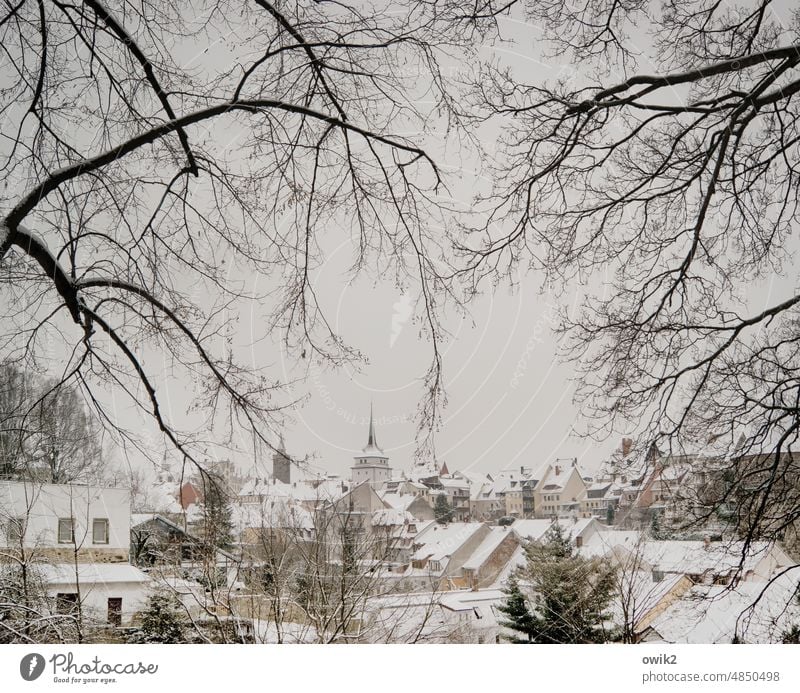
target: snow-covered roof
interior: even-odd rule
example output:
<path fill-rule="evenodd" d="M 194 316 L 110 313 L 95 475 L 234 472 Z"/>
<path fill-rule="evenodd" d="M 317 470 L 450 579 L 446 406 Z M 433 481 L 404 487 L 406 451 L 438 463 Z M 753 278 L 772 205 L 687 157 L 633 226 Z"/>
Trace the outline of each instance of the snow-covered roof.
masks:
<path fill-rule="evenodd" d="M 493 586 L 499 588 L 505 587 L 509 579 L 516 570 L 526 564 L 527 560 L 523 546 L 518 546 L 507 563 L 502 569 L 495 580 Z"/>
<path fill-rule="evenodd" d="M 515 521 L 510 527 L 520 538 L 532 541 L 539 541 L 543 539 L 546 533 L 554 523 L 548 519 L 521 519 Z M 583 536 L 585 531 L 592 528 L 601 529 L 601 526 L 592 518 L 581 518 L 574 521 L 563 521 L 558 523 L 564 530 L 566 535 L 573 541 L 579 536 Z"/>
<path fill-rule="evenodd" d="M 289 499 L 300 501 L 332 500 L 340 497 L 343 493 L 341 480 L 326 480 L 316 485 L 309 484 L 302 481 L 286 484 L 275 479 L 269 480 L 256 479 L 246 482 L 239 494 L 240 499 L 255 496 L 262 498 Z"/>
<path fill-rule="evenodd" d="M 413 554 L 412 559 L 417 560 L 427 559 L 432 560 L 440 560 L 451 555 L 484 526 L 483 523 L 453 523 L 446 525 L 440 525 L 434 522 L 418 533 L 415 539 L 415 545 L 419 546 L 418 550 Z"/>
<path fill-rule="evenodd" d="M 455 612 L 470 611 L 476 608 L 487 607 L 491 608 L 500 604 L 507 598 L 502 589 L 490 588 L 491 589 L 473 590 L 464 591 L 460 590 L 444 592 L 439 598 L 439 603 L 445 608 Z M 483 615 L 489 615 L 488 611 Z"/>
<path fill-rule="evenodd" d="M 486 561 L 503 541 L 508 537 L 510 533 L 506 527 L 492 527 L 490 532 L 463 565 L 464 569 L 478 570 Z"/>
<path fill-rule="evenodd" d="M 598 532 L 587 538 L 580 550 L 582 554 L 588 557 L 599 557 L 604 556 L 612 552 L 616 547 L 620 546 L 628 550 L 632 550 L 639 542 L 643 540 L 642 532 L 636 531 L 609 529 L 605 529 L 607 530 Z"/>
<path fill-rule="evenodd" d="M 663 579 L 655 581 L 651 572 L 639 570 L 624 571 L 618 577 L 619 590 L 610 607 L 612 618 L 619 625 L 623 625 L 626 619 L 635 626 L 641 623 L 652 611 L 658 607 L 661 601 L 683 581 L 690 585 L 690 581 L 682 574 L 666 575 Z M 623 598 L 625 604 L 623 609 Z"/>
<path fill-rule="evenodd" d="M 146 499 L 147 507 L 158 513 L 179 513 L 183 510 L 178 500 L 179 491 L 180 485 L 176 482 L 172 481 L 162 480 L 160 482 L 148 487 L 146 491 Z"/>
<path fill-rule="evenodd" d="M 450 476 L 456 477 L 460 477 L 468 481 L 471 486 L 484 484 L 485 483 L 490 483 L 485 474 L 466 471 L 456 471 Z"/>
<path fill-rule="evenodd" d="M 471 483 L 465 479 L 456 478 L 440 477 L 438 482 L 445 488 L 469 489 Z"/>
<path fill-rule="evenodd" d="M 72 564 L 43 564 L 37 567 L 46 583 L 52 585 L 71 585 L 76 583 L 76 570 L 78 581 L 83 584 L 138 583 L 145 583 L 150 581 L 149 576 L 137 567 L 126 563 L 109 564 L 103 563 L 81 563 L 76 565 Z"/>
<path fill-rule="evenodd" d="M 410 505 L 415 501 L 418 496 L 411 494 L 387 493 L 379 494 L 383 501 L 393 508 L 401 510 L 407 510 Z"/>
<path fill-rule="evenodd" d="M 671 643 L 730 643 L 736 634 L 742 642 L 755 643 L 779 642 L 782 633 L 800 620 L 800 604 L 796 597 L 799 587 L 800 569 L 785 573 L 771 583 L 759 582 L 743 582 L 735 590 L 725 586 L 710 585 L 696 586 L 653 620 L 650 626 L 664 641 Z"/>
<path fill-rule="evenodd" d="M 165 524 L 182 534 L 188 534 L 187 530 L 180 524 L 167 517 L 160 513 L 135 513 L 131 515 L 131 528 L 134 529 L 141 525 L 154 520 Z M 187 521 L 192 519 L 193 514 L 187 510 L 186 515 Z"/>
<path fill-rule="evenodd" d="M 778 548 L 766 542 L 753 542 L 743 560 L 744 543 L 740 541 L 717 541 L 713 542 L 668 540 L 656 540 L 645 538 L 640 532 L 632 531 L 609 530 L 597 533 L 586 541 L 580 551 L 586 555 L 593 556 L 607 555 L 621 548 L 629 555 L 636 555 L 643 566 L 666 573 L 696 574 L 701 575 L 709 572 L 724 575 L 741 568 L 743 574 L 755 569 L 766 558 L 774 559 L 775 565 L 769 569 L 778 568 L 790 564 L 790 559 Z"/>
<path fill-rule="evenodd" d="M 470 488 L 470 499 L 474 501 L 477 500 L 490 500 L 496 498 L 493 482 L 485 481 L 487 482 L 476 484 L 472 484 Z"/>
<path fill-rule="evenodd" d="M 397 508 L 386 508 L 375 511 L 372 516 L 372 526 L 400 526 L 408 524 L 414 524 L 416 521 L 413 515 L 404 510 Z"/>
<path fill-rule="evenodd" d="M 439 469 L 434 461 L 430 461 L 420 464 L 414 464 L 409 472 L 408 476 L 410 480 L 417 481 L 421 479 L 425 479 L 439 476 Z"/>
<path fill-rule="evenodd" d="M 677 572 L 693 574 L 701 574 L 709 571 L 724 573 L 735 570 L 742 564 L 743 572 L 754 569 L 759 562 L 767 557 L 772 546 L 766 542 L 753 542 L 743 561 L 742 555 L 744 548 L 743 542 L 715 542 L 705 543 L 701 541 L 647 541 L 642 544 L 642 558 L 647 564 L 664 572 Z"/>
<path fill-rule="evenodd" d="M 240 531 L 246 528 L 268 528 L 313 530 L 314 526 L 313 516 L 310 512 L 291 499 L 265 497 L 258 503 L 246 503 L 234 505 L 232 509 L 232 519 L 234 524 Z"/>

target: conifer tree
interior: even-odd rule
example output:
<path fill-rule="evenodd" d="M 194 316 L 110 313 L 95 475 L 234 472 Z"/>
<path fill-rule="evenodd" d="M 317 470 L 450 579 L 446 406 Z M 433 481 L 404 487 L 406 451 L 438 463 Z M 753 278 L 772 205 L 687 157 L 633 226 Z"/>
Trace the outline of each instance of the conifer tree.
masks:
<path fill-rule="evenodd" d="M 654 511 L 651 517 L 650 530 L 650 535 L 652 539 L 656 540 L 660 540 L 665 538 L 661 525 L 659 513 Z"/>
<path fill-rule="evenodd" d="M 186 642 L 185 629 L 185 621 L 177 609 L 177 604 L 174 598 L 169 595 L 155 593 L 148 600 L 147 606 L 142 613 L 141 625 L 138 631 L 132 634 L 129 639 L 130 643 L 176 644 Z"/>
<path fill-rule="evenodd" d="M 613 640 L 613 635 L 607 624 L 611 620 L 607 612 L 614 593 L 614 568 L 600 559 L 590 559 L 576 553 L 573 543 L 559 523 L 554 523 L 540 542 L 534 542 L 526 547 L 527 563 L 516 576 L 522 592 L 527 598 L 531 614 L 530 643 L 599 643 Z"/>
<path fill-rule="evenodd" d="M 439 494 L 435 502 L 434 510 L 436 522 L 440 524 L 447 524 L 452 518 L 453 512 L 445 494 Z"/>
<path fill-rule="evenodd" d="M 208 549 L 213 550 L 220 548 L 227 549 L 231 547 L 233 542 L 233 532 L 232 512 L 229 499 L 225 490 L 217 480 L 210 480 L 205 484 L 202 511 L 202 532 Z"/>
<path fill-rule="evenodd" d="M 525 597 L 516 578 L 512 575 L 504 591 L 507 599 L 497 609 L 506 617 L 500 621 L 500 625 L 514 632 L 514 634 L 504 636 L 507 641 L 518 644 L 531 643 L 535 629 L 535 621 L 527 605 Z"/>

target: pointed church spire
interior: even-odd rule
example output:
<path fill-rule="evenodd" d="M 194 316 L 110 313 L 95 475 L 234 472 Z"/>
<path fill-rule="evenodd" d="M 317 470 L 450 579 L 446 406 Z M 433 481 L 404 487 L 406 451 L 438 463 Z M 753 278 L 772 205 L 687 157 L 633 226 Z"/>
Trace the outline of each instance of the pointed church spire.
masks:
<path fill-rule="evenodd" d="M 388 459 L 380 448 L 377 442 L 377 437 L 375 432 L 374 415 L 373 406 L 371 402 L 370 407 L 370 416 L 368 434 L 368 440 L 366 446 L 362 449 L 362 454 L 367 456 L 380 458 L 384 459 Z"/>
<path fill-rule="evenodd" d="M 371 401 L 370 406 L 370 419 L 368 437 L 367 448 L 376 448 L 378 447 L 375 434 L 374 425 L 373 408 L 373 404 Z"/>

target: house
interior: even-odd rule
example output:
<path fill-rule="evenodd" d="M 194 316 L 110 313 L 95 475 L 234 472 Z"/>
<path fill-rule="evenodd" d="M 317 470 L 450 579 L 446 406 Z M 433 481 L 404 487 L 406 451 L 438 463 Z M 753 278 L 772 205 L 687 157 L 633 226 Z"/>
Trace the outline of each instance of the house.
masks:
<path fill-rule="evenodd" d="M 94 486 L 38 483 L 19 481 L 1 481 L 0 489 L 0 570 L 12 570 L 21 565 L 25 566 L 29 579 L 33 576 L 46 593 L 54 613 L 68 614 L 79 609 L 85 625 L 128 625 L 136 611 L 141 608 L 150 592 L 150 578 L 129 562 L 131 514 L 129 489 Z"/>
<path fill-rule="evenodd" d="M 435 519 L 435 513 L 432 506 L 422 495 L 390 493 L 379 494 L 382 500 L 391 507 L 400 510 L 407 512 L 419 521 L 429 521 Z"/>
<path fill-rule="evenodd" d="M 467 591 L 454 591 L 441 594 L 439 601 L 442 611 L 442 622 L 451 626 L 450 637 L 461 643 L 480 644 L 500 643 L 503 630 L 499 623 L 503 616 L 497 609 L 506 599 L 505 593 L 498 589 L 474 589 Z"/>
<path fill-rule="evenodd" d="M 504 516 L 515 517 L 523 517 L 523 482 L 525 481 L 519 472 L 506 470 L 498 474 L 493 482 L 493 493 L 501 505 L 501 511 Z"/>
<path fill-rule="evenodd" d="M 608 530 L 597 533 L 584 542 L 582 552 L 587 555 L 612 557 L 620 564 L 635 565 L 658 576 L 687 575 L 695 584 L 712 584 L 727 585 L 741 581 L 767 582 L 778 572 L 796 564 L 778 545 L 765 542 L 753 542 L 746 548 L 743 541 L 688 541 L 647 539 L 641 532 Z"/>
<path fill-rule="evenodd" d="M 647 623 L 639 635 L 639 642 L 654 643 L 780 643 L 784 634 L 800 623 L 800 604 L 796 596 L 800 587 L 800 569 L 783 572 L 771 582 L 742 582 L 734 588 L 717 585 L 696 585 Z"/>
<path fill-rule="evenodd" d="M 270 537 L 283 536 L 297 542 L 305 543 L 313 540 L 316 534 L 314 515 L 300 503 L 284 496 L 271 497 L 263 496 L 259 502 L 237 503 L 232 510 L 232 519 L 242 545 L 253 547 Z"/>
<path fill-rule="evenodd" d="M 470 517 L 470 483 L 465 478 L 449 476 L 448 477 L 440 476 L 439 481 L 440 488 L 447 494 L 448 503 L 452 511 L 452 519 L 456 522 L 467 522 Z"/>
<path fill-rule="evenodd" d="M 375 511 L 371 519 L 373 537 L 377 540 L 375 553 L 389 562 L 399 564 L 408 564 L 410 560 L 416 538 L 420 530 L 425 528 L 431 521 L 419 521 L 409 512 L 396 508 L 388 508 Z"/>
<path fill-rule="evenodd" d="M 474 521 L 490 521 L 497 520 L 505 514 L 505 499 L 498 495 L 496 486 L 493 479 L 487 476 L 483 481 L 477 481 L 471 485 L 469 506 L 470 504 L 470 519 Z"/>
<path fill-rule="evenodd" d="M 475 589 L 440 592 L 436 591 L 401 593 L 380 597 L 370 601 L 364 615 L 361 636 L 361 642 L 438 643 L 494 643 L 499 641 L 498 607 L 506 597 L 501 589 Z"/>
<path fill-rule="evenodd" d="M 177 499 L 181 509 L 185 511 L 194 506 L 203 503 L 203 493 L 201 488 L 191 481 L 186 481 L 179 486 L 177 493 Z"/>
<path fill-rule="evenodd" d="M 580 514 L 584 517 L 594 517 L 605 522 L 609 515 L 609 507 L 614 514 L 619 506 L 619 501 L 621 494 L 621 487 L 610 480 L 596 481 L 587 486 L 585 497 L 580 502 Z"/>
<path fill-rule="evenodd" d="M 56 609 L 63 612 L 73 611 L 80 602 L 82 620 L 96 624 L 105 623 L 112 626 L 129 626 L 137 612 L 144 607 L 151 590 L 151 581 L 149 576 L 138 568 L 126 563 L 107 564 L 95 563 L 59 564 L 39 564 L 35 566 L 46 587 L 48 595 L 55 600 Z"/>
<path fill-rule="evenodd" d="M 562 460 L 557 460 L 555 464 L 547 466 L 543 475 L 534 492 L 534 501 L 537 517 L 553 517 L 576 516 L 580 515 L 580 504 L 586 493 L 586 483 L 577 466 L 577 460 L 571 459 L 567 467 Z"/>
<path fill-rule="evenodd" d="M 6 552 L 18 552 L 35 553 L 39 559 L 55 562 L 104 563 L 128 563 L 130 536 L 130 493 L 129 489 L 81 485 L 66 485 L 4 480 L 0 482 L 0 547 Z"/>
<path fill-rule="evenodd" d="M 433 522 L 418 533 L 414 543 L 410 569 L 404 577 L 418 577 L 423 588 L 432 584 L 438 585 L 442 589 L 451 589 L 454 585 L 454 578 L 460 578 L 462 567 L 491 532 L 490 526 L 484 523 L 451 523 L 443 526 Z"/>
<path fill-rule="evenodd" d="M 201 539 L 191 534 L 175 522 L 161 515 L 152 513 L 132 515 L 130 536 L 131 550 L 131 562 L 143 569 L 156 573 L 161 577 L 172 575 L 208 580 L 212 578 L 222 584 L 232 585 L 237 578 L 240 560 L 230 552 L 219 548 L 213 548 L 213 555 L 209 554 L 209 550 Z"/>

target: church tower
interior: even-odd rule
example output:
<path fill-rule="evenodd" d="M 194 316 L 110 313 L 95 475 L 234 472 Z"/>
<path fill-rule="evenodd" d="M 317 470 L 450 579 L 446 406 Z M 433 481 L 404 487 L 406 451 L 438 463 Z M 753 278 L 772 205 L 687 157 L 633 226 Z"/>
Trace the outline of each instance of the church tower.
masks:
<path fill-rule="evenodd" d="M 272 475 L 274 479 L 286 484 L 291 484 L 291 462 L 285 451 L 285 443 L 282 433 L 279 440 L 278 450 L 273 453 L 273 470 Z"/>
<path fill-rule="evenodd" d="M 375 431 L 372 404 L 370 410 L 370 417 L 367 443 L 360 453 L 354 457 L 354 463 L 351 469 L 351 480 L 355 486 L 366 481 L 376 485 L 391 479 L 392 471 L 388 463 L 389 459 L 378 445 Z"/>

